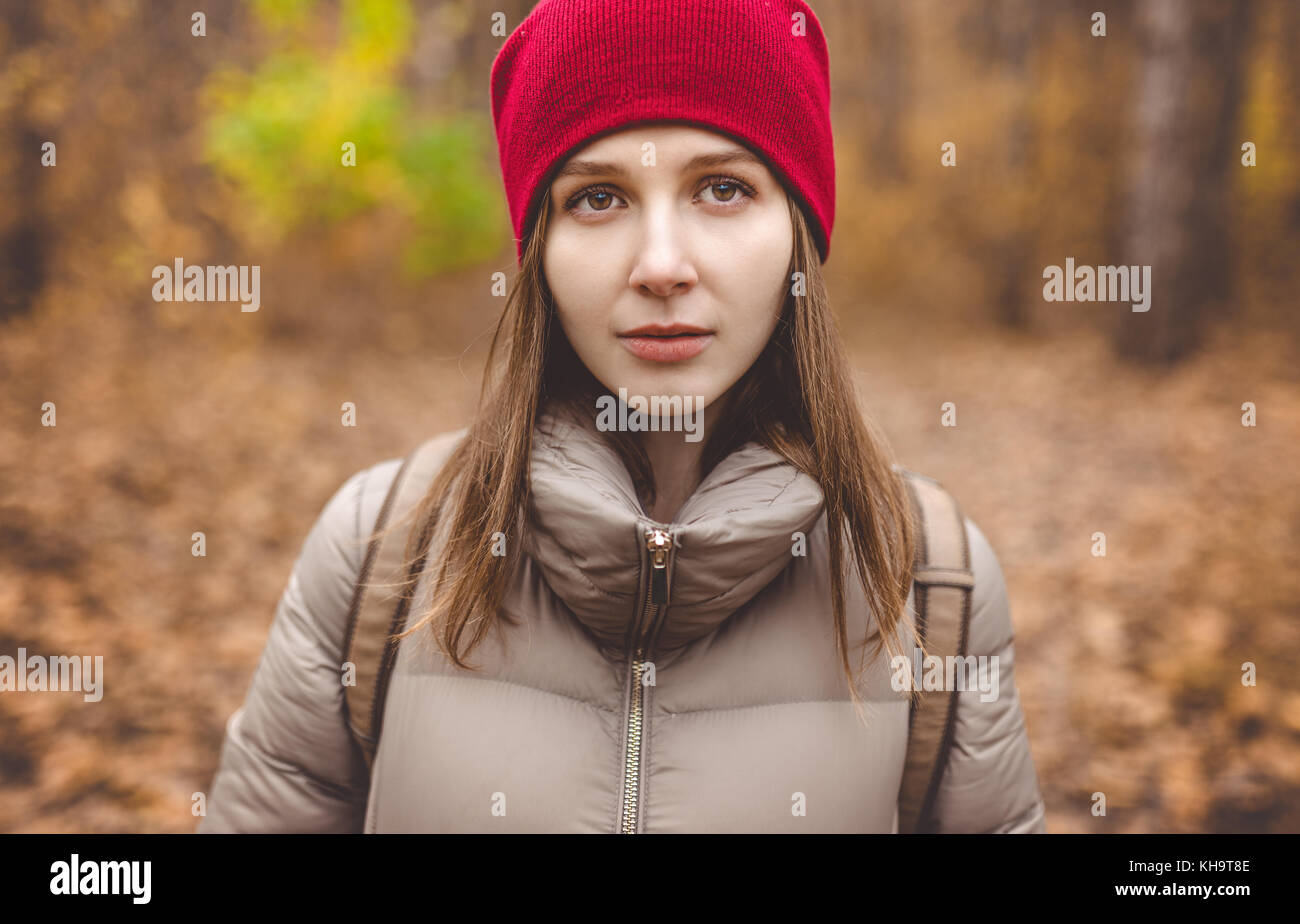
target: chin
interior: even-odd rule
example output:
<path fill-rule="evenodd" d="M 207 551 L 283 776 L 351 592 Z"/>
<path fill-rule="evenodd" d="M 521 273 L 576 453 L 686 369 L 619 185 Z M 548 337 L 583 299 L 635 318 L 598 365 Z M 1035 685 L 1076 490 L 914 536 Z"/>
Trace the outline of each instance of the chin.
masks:
<path fill-rule="evenodd" d="M 718 393 L 716 388 L 701 378 L 698 374 L 692 375 L 687 369 L 676 372 L 666 370 L 654 375 L 633 375 L 628 378 L 636 387 L 629 386 L 629 393 L 653 394 L 670 396 L 677 395 L 683 396 L 690 395 L 694 400 L 702 402 L 706 406 L 716 398 Z"/>

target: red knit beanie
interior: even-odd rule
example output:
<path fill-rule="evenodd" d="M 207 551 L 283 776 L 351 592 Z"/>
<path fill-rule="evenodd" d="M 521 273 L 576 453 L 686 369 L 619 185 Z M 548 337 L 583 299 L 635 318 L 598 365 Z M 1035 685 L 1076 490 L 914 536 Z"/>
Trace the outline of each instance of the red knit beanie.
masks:
<path fill-rule="evenodd" d="M 491 70 L 491 99 L 504 181 L 521 264 L 525 240 L 554 173 L 572 153 L 602 133 L 639 121 L 680 120 L 722 131 L 764 156 L 773 173 L 804 209 L 823 263 L 827 260 L 834 215 L 835 173 L 829 107 L 829 65 L 825 40 L 818 20 L 803 0 L 542 0 L 511 34 L 498 53 Z"/>

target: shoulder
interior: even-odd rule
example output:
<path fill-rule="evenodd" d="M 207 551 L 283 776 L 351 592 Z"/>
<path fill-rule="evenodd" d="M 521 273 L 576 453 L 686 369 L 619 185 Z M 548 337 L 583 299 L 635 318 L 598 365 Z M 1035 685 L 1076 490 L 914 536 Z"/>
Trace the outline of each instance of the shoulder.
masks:
<path fill-rule="evenodd" d="M 354 554 L 359 548 L 362 554 L 397 478 L 405 471 L 408 479 L 413 476 L 427 479 L 446 457 L 467 431 L 463 430 L 441 432 L 414 445 L 406 455 L 384 459 L 353 473 L 337 488 L 321 510 L 315 528 L 329 536 L 336 545 Z"/>
<path fill-rule="evenodd" d="M 337 542 L 349 544 L 365 536 L 376 521 L 385 498 L 403 462 L 403 457 L 394 457 L 377 462 L 351 474 L 334 491 L 321 510 L 314 528 Z"/>
<path fill-rule="evenodd" d="M 385 458 L 351 474 L 333 492 L 321 509 L 306 541 L 299 562 L 299 568 L 316 580 L 337 586 L 345 577 L 349 584 L 359 575 L 366 550 L 385 504 L 399 476 L 406 472 L 406 481 L 428 478 L 464 435 L 466 430 L 444 431 L 415 444 L 405 455 Z"/>
<path fill-rule="evenodd" d="M 1014 635 L 1006 585 L 1000 561 L 987 535 L 971 517 L 961 514 L 967 568 L 973 573 L 965 656 L 979 660 L 977 683 L 956 692 L 946 767 L 933 805 L 939 832 L 1002 833 L 1045 833 L 1045 815 L 1016 684 Z"/>
<path fill-rule="evenodd" d="M 1007 589 L 1001 563 L 991 542 L 975 520 L 965 514 L 961 502 L 936 479 L 912 470 L 895 467 L 909 484 L 909 489 L 920 498 L 928 492 L 931 503 L 926 505 L 944 519 L 927 524 L 927 532 L 947 525 L 948 535 L 930 537 L 948 549 L 938 557 L 947 558 L 950 554 L 953 565 L 962 560 L 973 576 L 969 651 L 976 652 L 1001 649 L 1010 643 L 1012 634 Z M 954 535 L 959 516 L 963 534 Z M 925 540 L 918 536 L 918 543 Z"/>
<path fill-rule="evenodd" d="M 968 543 L 970 567 L 974 575 L 974 586 L 972 591 L 969 648 L 972 653 L 998 651 L 1010 645 L 1013 635 L 1008 595 L 1003 569 L 992 545 L 978 525 L 967 516 L 964 523 Z"/>
<path fill-rule="evenodd" d="M 332 493 L 320 509 L 303 543 L 293 570 L 289 593 L 300 603 L 303 614 L 324 620 L 325 614 L 346 613 L 351 603 L 355 582 L 361 571 L 369 536 L 388 490 L 402 462 L 402 458 L 391 458 L 376 463 L 350 474 Z"/>

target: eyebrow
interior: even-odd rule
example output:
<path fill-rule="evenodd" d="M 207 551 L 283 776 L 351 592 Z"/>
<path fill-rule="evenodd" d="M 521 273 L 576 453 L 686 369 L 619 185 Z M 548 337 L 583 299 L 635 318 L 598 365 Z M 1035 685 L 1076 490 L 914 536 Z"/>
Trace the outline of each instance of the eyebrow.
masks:
<path fill-rule="evenodd" d="M 684 171 L 690 171 L 733 163 L 746 163 L 758 166 L 765 166 L 764 162 L 756 155 L 747 150 L 738 148 L 721 152 L 697 155 L 685 164 Z M 625 177 L 629 174 L 621 165 L 610 162 L 583 160 L 570 160 L 555 176 L 553 182 L 568 176 L 582 176 L 609 175 Z"/>

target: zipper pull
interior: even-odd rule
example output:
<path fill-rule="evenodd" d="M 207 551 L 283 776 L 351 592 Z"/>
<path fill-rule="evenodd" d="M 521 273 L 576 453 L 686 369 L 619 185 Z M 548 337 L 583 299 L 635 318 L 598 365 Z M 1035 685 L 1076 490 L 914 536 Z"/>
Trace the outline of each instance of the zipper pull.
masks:
<path fill-rule="evenodd" d="M 658 605 L 666 603 L 668 594 L 667 569 L 669 552 L 672 547 L 672 538 L 666 531 L 657 528 L 646 531 L 647 547 L 651 554 L 652 573 L 651 578 L 650 603 Z"/>

